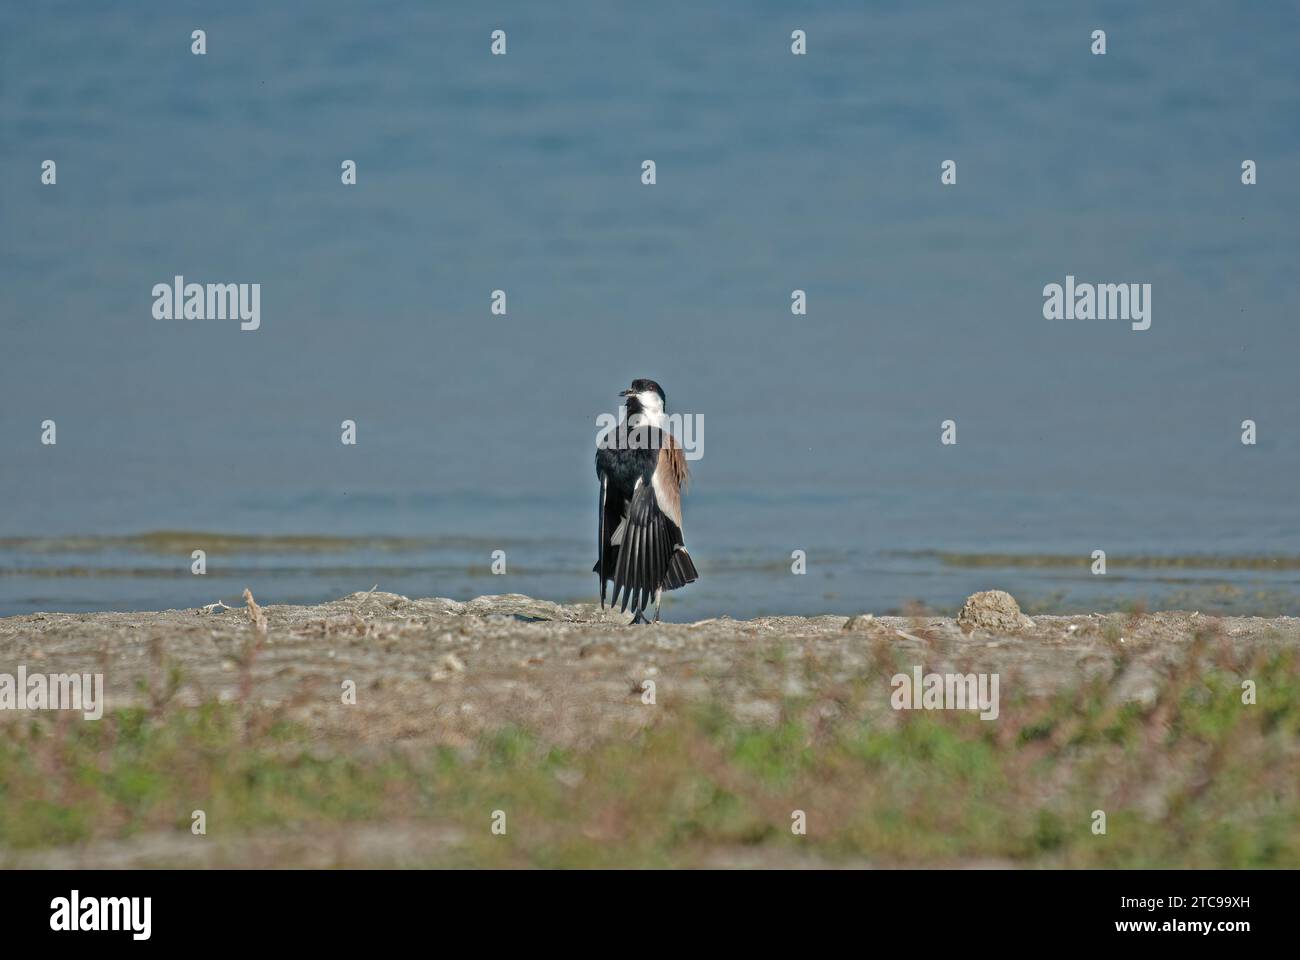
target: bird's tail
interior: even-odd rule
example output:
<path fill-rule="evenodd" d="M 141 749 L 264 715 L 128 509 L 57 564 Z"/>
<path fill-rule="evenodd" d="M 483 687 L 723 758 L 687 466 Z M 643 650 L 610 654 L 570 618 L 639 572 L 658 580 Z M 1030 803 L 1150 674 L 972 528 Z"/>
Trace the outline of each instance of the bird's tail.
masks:
<path fill-rule="evenodd" d="M 668 590 L 677 589 L 697 580 L 698 573 L 689 554 L 684 546 L 678 545 L 674 550 L 670 559 L 663 583 L 663 589 Z"/>

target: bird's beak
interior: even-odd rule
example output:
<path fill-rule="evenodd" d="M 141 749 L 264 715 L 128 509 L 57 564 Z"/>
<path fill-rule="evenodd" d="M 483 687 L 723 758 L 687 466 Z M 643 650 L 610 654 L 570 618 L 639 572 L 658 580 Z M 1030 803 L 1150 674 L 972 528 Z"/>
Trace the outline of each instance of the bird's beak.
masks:
<path fill-rule="evenodd" d="M 630 389 L 625 389 L 618 394 L 618 396 L 624 398 L 629 397 L 634 395 L 634 391 Z"/>

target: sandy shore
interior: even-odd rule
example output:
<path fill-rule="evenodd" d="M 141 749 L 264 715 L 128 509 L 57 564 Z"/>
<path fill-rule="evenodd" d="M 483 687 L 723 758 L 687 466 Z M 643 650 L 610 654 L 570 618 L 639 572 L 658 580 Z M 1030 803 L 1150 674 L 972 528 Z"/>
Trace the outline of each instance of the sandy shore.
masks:
<path fill-rule="evenodd" d="M 1250 664 L 1300 648 L 1300 618 L 1211 618 L 1195 612 L 1042 616 L 993 629 L 948 617 L 782 617 L 629 627 L 625 617 L 590 605 L 562 605 L 518 595 L 491 596 L 463 602 L 371 592 L 311 607 L 267 606 L 259 618 L 244 607 L 134 613 L 38 614 L 0 619 L 0 671 L 103 673 L 109 711 L 142 706 L 156 715 L 218 700 L 245 711 L 268 709 L 293 722 L 311 749 L 362 757 L 393 749 L 447 748 L 472 754 L 497 730 L 527 730 L 531 749 L 593 757 L 701 704 L 721 708 L 740 729 L 773 729 L 789 721 L 795 703 L 804 753 L 815 753 L 823 724 L 855 737 L 847 722 L 891 726 L 888 677 L 898 670 L 999 674 L 1003 702 L 1037 703 L 1097 680 L 1109 711 L 1131 703 L 1148 712 L 1152 757 L 1160 755 L 1161 693 L 1198 659 L 1246 675 Z M 308 841 L 276 831 L 244 831 L 225 845 L 194 846 L 185 831 L 144 833 L 135 839 L 90 832 L 93 844 L 10 851 L 0 859 L 15 865 L 271 864 L 276 865 L 443 863 L 438 850 L 461 843 L 465 823 L 434 821 L 380 822 L 318 830 Z M 688 863 L 817 863 L 817 854 L 745 843 L 691 854 Z M 1170 793 L 1205 775 L 1204 745 L 1189 749 L 1185 768 L 1138 796 L 1125 786 L 1124 801 L 1156 816 Z M 1007 751 L 1015 752 L 1041 718 L 1025 705 L 1014 719 L 1005 707 Z M 859 789 L 832 771 L 823 790 L 850 803 Z M 767 786 L 735 786 L 736 795 L 764 800 Z M 1026 767 L 1020 798 L 1041 789 Z M 687 779 L 697 761 L 684 759 L 679 774 Z M 344 703 L 347 685 L 355 684 L 355 704 Z M 654 682 L 654 704 L 646 704 L 646 681 Z M 959 862 L 980 864 L 990 859 L 967 854 Z M 2 727 L 25 714 L 0 713 Z M 835 862 L 862 861 L 840 851 Z"/>
<path fill-rule="evenodd" d="M 1123 662 L 1122 680 L 1111 693 L 1117 701 L 1149 700 L 1160 682 L 1183 662 L 1194 638 L 1208 637 L 1242 655 L 1253 649 L 1300 648 L 1300 618 L 1207 617 L 1193 611 L 1036 617 L 1020 630 L 973 628 L 951 617 L 777 617 L 629 627 L 626 616 L 591 605 L 563 605 L 519 595 L 484 596 L 474 600 L 414 599 L 374 591 L 315 606 L 266 606 L 266 634 L 254 652 L 258 636 L 244 608 L 84 614 L 46 613 L 0 619 L 0 670 L 25 663 L 29 671 L 104 673 L 108 709 L 148 702 L 167 682 L 161 666 L 180 671 L 179 703 L 236 699 L 250 692 L 260 703 L 284 705 L 321 735 L 381 741 L 410 738 L 458 744 L 484 730 L 509 723 L 538 727 L 558 744 L 573 745 L 646 720 L 640 694 L 644 680 L 655 680 L 659 700 L 725 699 L 742 718 L 774 717 L 777 699 L 817 695 L 877 665 L 882 656 L 932 672 L 999 673 L 1003 694 L 1045 695 L 1091 677 L 1109 676 Z M 340 709 L 343 681 L 355 682 L 357 704 Z"/>

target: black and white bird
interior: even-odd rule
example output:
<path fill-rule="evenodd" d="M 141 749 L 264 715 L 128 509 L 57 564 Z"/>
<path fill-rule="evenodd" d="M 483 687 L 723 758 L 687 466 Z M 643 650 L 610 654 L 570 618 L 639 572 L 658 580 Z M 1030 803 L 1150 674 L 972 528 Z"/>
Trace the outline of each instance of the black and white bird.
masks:
<path fill-rule="evenodd" d="M 652 599 L 657 623 L 663 590 L 674 590 L 698 579 L 698 573 L 683 543 L 681 498 L 688 476 L 686 460 L 679 443 L 668 429 L 664 391 L 655 381 L 639 378 L 618 395 L 626 399 L 627 418 L 599 440 L 595 467 L 599 484 L 598 559 L 592 570 L 599 575 L 601 606 L 605 605 L 607 583 L 613 581 L 611 603 L 625 612 L 630 605 L 634 614 L 632 623 L 645 622 L 644 611 Z"/>

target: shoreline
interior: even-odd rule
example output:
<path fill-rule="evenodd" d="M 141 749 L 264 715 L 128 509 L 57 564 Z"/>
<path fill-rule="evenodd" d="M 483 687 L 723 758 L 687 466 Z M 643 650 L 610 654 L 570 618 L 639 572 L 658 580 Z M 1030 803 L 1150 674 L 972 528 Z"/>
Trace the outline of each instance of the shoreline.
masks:
<path fill-rule="evenodd" d="M 885 652 L 908 666 L 1002 674 L 1027 695 L 1041 696 L 1125 665 L 1119 700 L 1149 700 L 1155 683 L 1182 662 L 1194 637 L 1208 637 L 1237 646 L 1300 649 L 1300 617 L 1214 617 L 1194 611 L 1122 612 L 1033 617 L 1028 627 L 974 625 L 946 616 L 770 616 L 738 621 L 727 617 L 643 627 L 627 626 L 629 616 L 591 604 L 563 604 L 515 594 L 487 595 L 465 602 L 441 598 L 414 599 L 374 590 L 321 604 L 258 606 L 266 619 L 265 641 L 250 661 L 248 647 L 257 637 L 244 608 L 224 606 L 145 612 L 39 613 L 0 618 L 0 672 L 23 664 L 29 672 L 103 672 L 109 708 L 140 705 L 163 662 L 183 676 L 175 695 L 193 704 L 208 696 L 230 701 L 252 688 L 263 703 L 285 703 L 309 691 L 322 702 L 312 727 L 332 730 L 330 702 L 345 674 L 361 688 L 393 689 L 390 705 L 358 703 L 358 712 L 385 730 L 410 727 L 394 717 L 416 706 L 429 709 L 462 679 L 472 679 L 483 704 L 468 711 L 490 719 L 493 688 L 568 686 L 600 698 L 626 685 L 618 671 L 684 672 L 675 694 L 696 700 L 706 692 L 689 677 L 704 667 L 727 674 L 752 666 L 762 643 L 792 644 L 817 663 L 819 684 L 841 681 L 868 667 Z"/>
<path fill-rule="evenodd" d="M 242 588 L 252 582 L 275 603 L 317 605 L 372 586 L 411 597 L 438 595 L 462 598 L 510 592 L 577 604 L 596 600 L 588 541 L 567 528 L 560 537 L 322 535 L 166 530 L 107 536 L 0 536 L 0 618 L 54 610 L 63 612 L 154 611 L 160 606 L 190 607 L 220 599 L 237 606 Z M 955 611 L 968 594 L 998 583 L 1010 588 L 1028 613 L 1061 615 L 1116 610 L 1196 610 L 1221 616 L 1300 616 L 1296 577 L 1300 555 L 1259 551 L 1214 553 L 1109 551 L 1103 570 L 1088 555 L 1053 552 L 969 552 L 923 549 L 837 547 L 830 543 L 808 546 L 806 576 L 792 576 L 790 557 L 737 539 L 708 544 L 699 563 L 708 588 L 679 591 L 665 597 L 667 615 L 678 621 L 723 615 L 750 619 L 771 614 L 853 615 L 864 609 L 888 615 Z M 508 572 L 490 559 L 500 549 L 509 557 Z"/>

